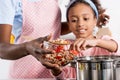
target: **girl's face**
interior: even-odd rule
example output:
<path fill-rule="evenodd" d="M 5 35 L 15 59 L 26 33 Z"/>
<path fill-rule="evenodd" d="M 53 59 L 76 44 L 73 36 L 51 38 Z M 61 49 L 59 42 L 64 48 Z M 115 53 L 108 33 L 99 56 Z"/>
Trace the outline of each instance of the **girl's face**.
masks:
<path fill-rule="evenodd" d="M 75 34 L 76 38 L 89 38 L 93 37 L 92 33 L 93 35 L 93 30 L 96 25 L 97 21 L 95 15 L 94 17 L 94 13 L 91 7 L 83 3 L 79 3 L 73 7 L 71 7 L 68 13 L 68 18 L 69 22 L 68 20 L 69 29 Z"/>

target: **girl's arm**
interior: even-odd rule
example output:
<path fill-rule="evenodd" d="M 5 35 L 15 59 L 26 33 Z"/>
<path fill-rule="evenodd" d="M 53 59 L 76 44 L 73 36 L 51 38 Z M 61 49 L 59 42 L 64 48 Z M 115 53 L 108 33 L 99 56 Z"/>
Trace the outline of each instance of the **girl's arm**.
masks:
<path fill-rule="evenodd" d="M 97 45 L 96 46 L 107 49 L 108 50 L 112 52 L 113 52 L 117 51 L 118 47 L 118 45 L 116 41 L 112 40 L 107 40 L 97 39 Z"/>
<path fill-rule="evenodd" d="M 103 48 L 111 52 L 113 52 L 117 51 L 118 47 L 118 45 L 117 41 L 114 40 L 109 37 L 106 39 L 85 39 L 81 38 L 76 40 L 72 45 L 71 47 L 75 50 L 79 51 L 80 52 L 82 50 L 86 50 L 87 48 L 94 47 L 98 47 Z"/>

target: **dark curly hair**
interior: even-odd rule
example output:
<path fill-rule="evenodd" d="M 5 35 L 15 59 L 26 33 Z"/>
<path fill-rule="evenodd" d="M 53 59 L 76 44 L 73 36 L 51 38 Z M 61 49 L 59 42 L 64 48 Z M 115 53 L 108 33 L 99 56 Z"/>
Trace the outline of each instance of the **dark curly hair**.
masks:
<path fill-rule="evenodd" d="M 102 26 L 106 25 L 110 18 L 110 16 L 106 14 L 105 13 L 106 9 L 103 8 L 100 2 L 100 0 L 91 0 L 95 5 L 98 10 L 99 16 L 98 22 L 97 25 L 98 27 L 102 27 Z"/>
<path fill-rule="evenodd" d="M 101 14 L 105 12 L 105 9 L 101 6 L 100 1 L 101 0 L 91 0 L 95 5 L 98 10 L 98 13 Z"/>

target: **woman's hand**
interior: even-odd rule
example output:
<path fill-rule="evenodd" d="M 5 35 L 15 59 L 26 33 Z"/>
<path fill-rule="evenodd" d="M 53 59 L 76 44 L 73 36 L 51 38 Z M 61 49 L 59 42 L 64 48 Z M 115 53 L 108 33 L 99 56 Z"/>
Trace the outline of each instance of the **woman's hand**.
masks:
<path fill-rule="evenodd" d="M 45 37 L 41 37 L 32 41 L 28 42 L 26 42 L 25 46 L 28 54 L 32 55 L 33 56 L 38 60 L 40 60 L 41 56 L 43 56 L 41 57 L 45 56 L 45 54 L 52 54 L 53 53 L 52 50 L 44 49 L 43 47 L 43 43 L 44 41 L 48 41 L 49 40 L 51 36 L 47 36 Z"/>
<path fill-rule="evenodd" d="M 58 76 L 62 71 L 61 67 L 57 64 L 54 64 L 47 61 L 43 61 L 46 60 L 44 58 L 40 58 L 40 63 L 41 61 L 42 65 L 44 65 L 48 70 L 49 68 L 54 76 Z"/>
<path fill-rule="evenodd" d="M 50 50 L 43 48 L 43 43 L 44 41 L 48 41 L 51 37 L 52 36 L 48 36 L 44 37 L 41 37 L 32 41 L 28 42 L 24 45 L 26 45 L 26 47 L 28 54 L 32 55 L 33 56 L 39 61 L 40 61 L 42 65 L 46 67 L 48 69 L 50 69 L 54 76 L 55 75 L 56 76 L 60 74 L 62 70 L 61 69 L 59 65 L 50 63 L 45 57 L 46 54 L 51 54 L 55 53 L 51 50 Z"/>
<path fill-rule="evenodd" d="M 100 14 L 99 17 L 97 24 L 98 28 L 99 27 L 105 26 L 108 22 L 110 18 L 111 17 L 105 14 Z"/>

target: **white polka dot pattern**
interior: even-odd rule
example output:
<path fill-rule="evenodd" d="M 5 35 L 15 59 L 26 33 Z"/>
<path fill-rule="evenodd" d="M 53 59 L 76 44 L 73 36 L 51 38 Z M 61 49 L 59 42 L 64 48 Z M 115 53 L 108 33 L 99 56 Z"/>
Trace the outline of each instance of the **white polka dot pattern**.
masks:
<path fill-rule="evenodd" d="M 60 27 L 61 17 L 60 9 L 58 7 L 57 0 L 42 0 L 35 2 L 28 2 L 28 0 L 23 0 L 23 24 L 21 37 L 19 38 L 18 43 L 21 43 L 30 40 L 40 37 L 48 35 L 51 33 L 53 34 L 53 38 L 55 38 L 59 37 L 61 29 Z M 31 56 L 27 56 L 25 57 L 15 61 L 14 62 L 11 68 L 10 75 L 13 78 L 31 78 L 52 78 L 52 76 L 49 71 L 49 70 L 45 68 L 42 64 L 33 57 Z"/>

